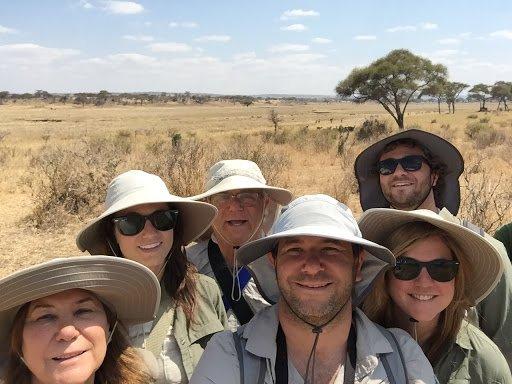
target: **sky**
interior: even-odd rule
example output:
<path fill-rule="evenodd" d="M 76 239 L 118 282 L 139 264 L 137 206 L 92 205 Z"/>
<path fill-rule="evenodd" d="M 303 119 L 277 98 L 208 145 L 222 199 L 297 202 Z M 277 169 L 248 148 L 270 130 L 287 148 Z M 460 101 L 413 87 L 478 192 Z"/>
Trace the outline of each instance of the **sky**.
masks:
<path fill-rule="evenodd" d="M 113 92 L 182 92 L 226 94 L 277 94 L 334 95 L 334 87 L 356 67 L 366 66 L 394 49 L 404 48 L 448 67 L 450 79 L 473 85 L 480 82 L 491 84 L 498 80 L 512 81 L 512 1 L 497 0 L 477 1 L 464 0 L 422 1 L 380 0 L 336 1 L 332 0 L 292 1 L 285 0 L 231 1 L 162 0 L 158 1 L 61 0 L 0 0 L 0 89 L 13 93 L 30 92 L 40 89 L 50 92 L 97 92 L 104 89 Z"/>

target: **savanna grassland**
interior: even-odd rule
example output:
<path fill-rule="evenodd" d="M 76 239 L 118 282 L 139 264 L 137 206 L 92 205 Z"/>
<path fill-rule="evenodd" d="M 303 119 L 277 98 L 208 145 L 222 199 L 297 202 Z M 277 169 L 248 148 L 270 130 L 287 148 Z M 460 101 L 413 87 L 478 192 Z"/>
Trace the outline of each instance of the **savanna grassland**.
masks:
<path fill-rule="evenodd" d="M 104 106 L 100 107 L 40 103 L 0 105 L 0 230 L 1 253 L 0 276 L 36 262 L 55 257 L 80 254 L 73 240 L 83 224 L 100 212 L 107 185 L 114 176 L 128 169 L 141 169 L 159 174 L 175 194 L 187 196 L 200 192 L 204 173 L 211 164 L 222 158 L 247 158 L 258 162 L 270 184 L 289 188 L 297 195 L 308 193 L 327 193 L 346 203 L 358 214 L 360 209 L 353 169 L 354 159 L 362 149 L 387 133 L 395 132 L 398 128 L 377 104 L 328 103 L 290 104 L 260 101 L 248 107 L 226 103 L 187 105 Z M 512 112 L 477 113 L 478 104 L 459 103 L 455 114 L 437 113 L 437 104 L 423 103 L 409 106 L 405 118 L 406 127 L 421 128 L 442 136 L 457 146 L 465 158 L 466 170 L 461 179 L 463 201 L 461 215 L 484 227 L 491 233 L 501 224 L 512 220 L 511 200 L 512 170 Z M 277 131 L 269 119 L 270 109 L 277 111 Z"/>

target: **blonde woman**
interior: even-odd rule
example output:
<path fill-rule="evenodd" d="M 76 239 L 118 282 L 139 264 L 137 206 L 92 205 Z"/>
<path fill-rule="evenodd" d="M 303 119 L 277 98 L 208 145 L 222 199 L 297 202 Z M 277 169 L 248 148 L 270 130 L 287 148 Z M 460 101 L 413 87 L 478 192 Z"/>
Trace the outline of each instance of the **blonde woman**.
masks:
<path fill-rule="evenodd" d="M 363 236 L 389 248 L 396 256 L 396 266 L 379 279 L 363 304 L 363 309 L 370 319 L 386 327 L 399 327 L 409 332 L 418 342 L 432 365 L 440 384 L 469 383 L 473 384 L 500 383 L 512 383 L 512 377 L 506 361 L 499 349 L 483 332 L 465 320 L 466 311 L 487 296 L 499 280 L 503 269 L 501 258 L 497 250 L 479 234 L 454 222 L 447 221 L 430 210 L 404 211 L 383 208 L 367 210 L 362 216 L 359 223 Z"/>
<path fill-rule="evenodd" d="M 157 311 L 160 295 L 160 289 L 157 279 L 147 268 L 135 262 L 107 256 L 91 256 L 52 260 L 15 273 L 0 280 L 0 367 L 5 364 L 6 368 L 0 380 L 7 384 L 27 384 L 31 383 L 46 384 L 144 384 L 154 382 L 136 349 L 129 346 L 123 326 L 151 320 Z"/>

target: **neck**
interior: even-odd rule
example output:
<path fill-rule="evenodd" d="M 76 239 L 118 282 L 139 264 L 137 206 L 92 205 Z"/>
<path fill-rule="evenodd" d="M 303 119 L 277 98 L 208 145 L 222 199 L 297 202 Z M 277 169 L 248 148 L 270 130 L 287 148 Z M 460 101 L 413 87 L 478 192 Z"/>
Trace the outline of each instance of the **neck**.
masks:
<path fill-rule="evenodd" d="M 427 197 L 416 209 L 427 209 L 435 212 L 439 212 L 439 210 L 436 206 L 435 200 L 434 198 L 433 189 L 431 189 L 429 194 Z"/>
<path fill-rule="evenodd" d="M 323 327 L 318 339 L 316 350 L 316 355 L 317 373 L 323 372 L 322 376 L 327 376 L 331 378 L 335 375 L 340 365 L 345 363 L 347 351 L 347 341 L 350 330 L 352 318 L 352 307 L 351 303 L 347 303 L 343 309 L 327 324 Z M 278 306 L 278 317 L 286 339 L 287 351 L 289 357 L 300 374 L 304 377 L 309 356 L 311 352 L 316 334 L 312 332 L 312 327 L 299 318 L 293 313 L 285 302 L 281 299 Z"/>
<path fill-rule="evenodd" d="M 410 316 L 402 313 L 394 316 L 397 321 L 396 326 L 407 331 L 413 338 L 415 338 L 419 345 L 423 348 L 425 345 L 435 333 L 438 328 L 439 319 L 439 315 L 435 318 L 429 321 L 421 321 L 415 322 L 410 320 Z"/>
<path fill-rule="evenodd" d="M 95 375 L 94 373 L 82 384 L 94 384 Z M 44 382 L 39 380 L 36 376 L 32 375 L 32 377 L 31 384 L 45 384 Z"/>
<path fill-rule="evenodd" d="M 230 269 L 233 269 L 234 265 L 234 249 L 233 245 L 225 241 L 222 237 L 223 236 L 216 235 L 215 238 L 226 263 Z"/>

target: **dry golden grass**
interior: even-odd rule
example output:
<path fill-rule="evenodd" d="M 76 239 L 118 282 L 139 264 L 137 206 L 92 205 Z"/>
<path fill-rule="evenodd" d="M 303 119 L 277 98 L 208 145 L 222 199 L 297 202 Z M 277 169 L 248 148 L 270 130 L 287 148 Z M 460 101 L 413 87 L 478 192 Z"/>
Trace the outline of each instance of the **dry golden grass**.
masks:
<path fill-rule="evenodd" d="M 353 172 L 354 158 L 370 143 L 357 141 L 353 132 L 346 139 L 343 154 L 338 154 L 339 127 L 358 126 L 366 119 L 376 118 L 386 122 L 396 132 L 396 126 L 378 104 L 327 103 L 292 104 L 259 102 L 248 107 L 224 103 L 197 106 L 173 105 L 83 107 L 72 105 L 42 104 L 9 104 L 0 106 L 0 137 L 5 136 L 0 142 L 0 229 L 1 255 L 0 276 L 36 262 L 55 257 L 78 254 L 74 239 L 77 232 L 101 207 L 95 206 L 76 215 L 67 215 L 52 229 L 37 229 L 27 217 L 33 214 L 39 183 L 44 181 L 36 160 L 38 155 L 58 151 L 62 156 L 95 142 L 99 152 L 106 149 L 102 145 L 115 145 L 116 174 L 133 167 L 161 173 L 171 190 L 197 192 L 202 182 L 201 176 L 209 165 L 220 157 L 246 156 L 257 160 L 271 182 L 289 188 L 297 195 L 308 193 L 328 193 L 347 203 L 356 214 L 361 212 Z M 487 177 L 485 188 L 501 179 L 502 187 L 497 191 L 480 189 L 481 198 L 495 199 L 504 204 L 511 198 L 508 186 L 512 180 L 510 153 L 512 141 L 512 112 L 475 113 L 478 104 L 457 104 L 456 115 L 438 114 L 435 104 L 419 104 L 409 106 L 405 126 L 419 127 L 445 137 L 460 149 L 471 172 L 467 174 L 469 189 L 462 179 L 464 201 L 468 201 L 474 186 Z M 486 145 L 484 140 L 478 145 L 464 133 L 468 123 L 476 122 L 485 117 L 490 118 L 488 124 L 503 134 L 503 140 Z M 276 109 L 280 117 L 280 144 L 274 143 L 273 128 L 268 116 L 270 108 Z M 70 166 L 69 173 L 84 172 L 84 159 L 78 158 Z M 92 158 L 88 164 L 91 172 L 101 172 L 104 164 Z M 187 178 L 176 162 L 198 171 Z M 170 138 L 179 132 L 182 148 L 172 147 Z M 509 222 L 512 218 L 512 213 L 509 208 L 499 220 Z M 492 207 L 488 207 L 486 220 L 494 221 Z M 51 221 L 53 211 L 49 210 L 43 218 Z M 464 207 L 463 212 L 470 213 L 472 207 Z M 476 120 L 467 116 L 477 114 Z M 104 191 L 98 191 L 100 199 Z"/>

